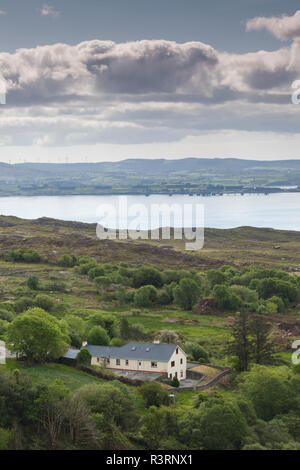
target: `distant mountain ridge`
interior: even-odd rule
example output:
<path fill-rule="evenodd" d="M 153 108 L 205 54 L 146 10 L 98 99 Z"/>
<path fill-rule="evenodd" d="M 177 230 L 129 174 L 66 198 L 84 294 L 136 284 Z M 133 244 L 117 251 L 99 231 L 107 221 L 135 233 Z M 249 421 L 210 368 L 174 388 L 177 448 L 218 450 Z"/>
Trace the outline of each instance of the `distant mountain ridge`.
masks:
<path fill-rule="evenodd" d="M 144 159 L 127 159 L 116 162 L 74 163 L 20 163 L 14 164 L 0 163 L 0 195 L 31 195 L 104 194 L 140 194 L 163 193 L 168 194 L 203 193 L 208 194 L 216 192 L 229 191 L 237 192 L 247 188 L 259 188 L 271 186 L 300 186 L 300 160 L 249 160 L 234 158 L 187 158 L 170 160 L 166 159 Z"/>
<path fill-rule="evenodd" d="M 23 173 L 25 175 L 30 173 L 44 175 L 51 173 L 62 175 L 65 172 L 77 173 L 85 170 L 88 171 L 112 171 L 129 170 L 137 173 L 146 172 L 190 171 L 200 169 L 228 169 L 265 168 L 271 168 L 300 169 L 300 160 L 248 160 L 236 158 L 185 158 L 181 159 L 127 159 L 116 162 L 64 163 L 18 163 L 14 164 L 0 163 L 0 172 L 2 177 L 5 172 L 10 177 L 14 172 L 19 175 Z"/>

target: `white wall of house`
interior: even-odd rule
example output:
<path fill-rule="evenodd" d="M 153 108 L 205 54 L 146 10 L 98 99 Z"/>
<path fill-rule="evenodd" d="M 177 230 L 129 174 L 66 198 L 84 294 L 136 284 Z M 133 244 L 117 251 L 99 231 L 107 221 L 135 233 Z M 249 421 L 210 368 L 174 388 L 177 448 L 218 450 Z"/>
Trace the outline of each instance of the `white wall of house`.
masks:
<path fill-rule="evenodd" d="M 172 356 L 168 362 L 145 360 L 127 359 L 129 360 L 118 358 L 110 358 L 109 361 L 106 359 L 93 356 L 91 363 L 93 365 L 103 366 L 109 369 L 120 369 L 125 370 L 162 373 L 166 375 L 169 379 L 177 375 L 178 381 L 186 379 L 186 369 L 187 363 L 186 356 L 182 349 L 179 346 L 174 352 Z"/>
<path fill-rule="evenodd" d="M 177 347 L 176 352 L 175 350 L 168 364 L 168 377 L 172 379 L 175 376 L 177 376 L 178 380 L 182 380 L 186 379 L 186 375 L 187 359 L 186 355 L 180 347 Z"/>
<path fill-rule="evenodd" d="M 92 359 L 91 364 L 100 366 L 103 365 L 108 369 L 117 369 L 137 371 L 163 373 L 167 375 L 168 371 L 168 362 L 159 362 L 147 360 L 143 360 L 129 359 L 110 358 L 108 364 L 107 360 L 93 356 Z M 117 361 L 119 360 L 119 364 Z"/>

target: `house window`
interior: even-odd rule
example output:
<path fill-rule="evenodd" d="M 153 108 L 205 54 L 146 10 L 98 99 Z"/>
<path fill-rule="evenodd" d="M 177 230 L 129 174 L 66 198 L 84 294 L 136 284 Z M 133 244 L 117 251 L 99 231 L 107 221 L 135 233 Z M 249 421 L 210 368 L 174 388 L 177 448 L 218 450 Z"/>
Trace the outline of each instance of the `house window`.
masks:
<path fill-rule="evenodd" d="M 100 361 L 100 358 L 98 356 L 97 358 L 97 363 L 101 362 Z"/>
<path fill-rule="evenodd" d="M 129 360 L 126 360 L 125 363 L 127 367 L 129 364 Z"/>
<path fill-rule="evenodd" d="M 172 361 L 171 363 L 171 367 L 174 367 L 175 365 L 175 361 Z"/>
<path fill-rule="evenodd" d="M 107 365 L 108 364 L 110 364 L 110 359 L 108 357 L 106 360 Z"/>
<path fill-rule="evenodd" d="M 157 362 L 151 362 L 151 367 L 155 367 L 153 368 L 157 367 Z"/>
<path fill-rule="evenodd" d="M 183 370 L 181 370 L 180 373 L 180 377 L 183 377 Z"/>
<path fill-rule="evenodd" d="M 178 354 L 178 348 L 176 348 L 176 354 Z"/>
<path fill-rule="evenodd" d="M 116 365 L 120 365 L 120 359 L 116 359 Z"/>
<path fill-rule="evenodd" d="M 172 380 L 172 373 L 170 373 L 170 377 Z"/>
<path fill-rule="evenodd" d="M 183 359 L 181 357 L 180 362 L 180 364 L 183 364 Z"/>

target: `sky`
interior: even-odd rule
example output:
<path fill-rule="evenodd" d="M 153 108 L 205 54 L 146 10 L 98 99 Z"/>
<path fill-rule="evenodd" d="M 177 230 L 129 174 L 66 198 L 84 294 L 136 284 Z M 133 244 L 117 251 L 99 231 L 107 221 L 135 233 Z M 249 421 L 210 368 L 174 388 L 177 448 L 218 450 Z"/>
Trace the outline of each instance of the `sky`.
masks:
<path fill-rule="evenodd" d="M 292 0 L 209 0 L 84 0 L 25 0 L 0 0 L 0 109 L 0 162 L 41 161 L 113 161 L 129 158 L 234 157 L 264 160 L 300 158 L 300 86 L 300 17 L 299 2 Z"/>

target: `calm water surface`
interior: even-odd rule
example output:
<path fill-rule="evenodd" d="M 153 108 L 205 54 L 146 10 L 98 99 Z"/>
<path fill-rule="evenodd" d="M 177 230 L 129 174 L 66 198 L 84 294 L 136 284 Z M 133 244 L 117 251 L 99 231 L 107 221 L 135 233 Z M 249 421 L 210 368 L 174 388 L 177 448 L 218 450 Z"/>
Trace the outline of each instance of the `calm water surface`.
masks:
<path fill-rule="evenodd" d="M 267 195 L 229 195 L 210 197 L 179 195 L 170 197 L 165 195 L 137 196 L 128 196 L 128 206 L 135 204 L 144 204 L 148 210 L 151 204 L 204 204 L 204 211 L 205 227 L 224 228 L 231 228 L 241 226 L 269 227 L 279 229 L 300 230 L 300 193 L 278 193 Z M 17 216 L 22 218 L 31 219 L 42 217 L 49 217 L 64 220 L 87 222 L 98 222 L 97 209 L 104 204 L 117 204 L 118 196 L 40 196 L 36 197 L 0 197 L 0 214 Z M 142 229 L 150 228 L 147 215 L 142 222 Z M 184 226 L 189 226 L 193 225 L 191 220 L 186 219 Z M 112 218 L 107 226 L 114 227 L 114 219 Z M 182 222 L 176 221 L 171 225 L 181 226 Z M 122 214 L 123 218 L 119 225 L 124 223 L 126 215 Z"/>

